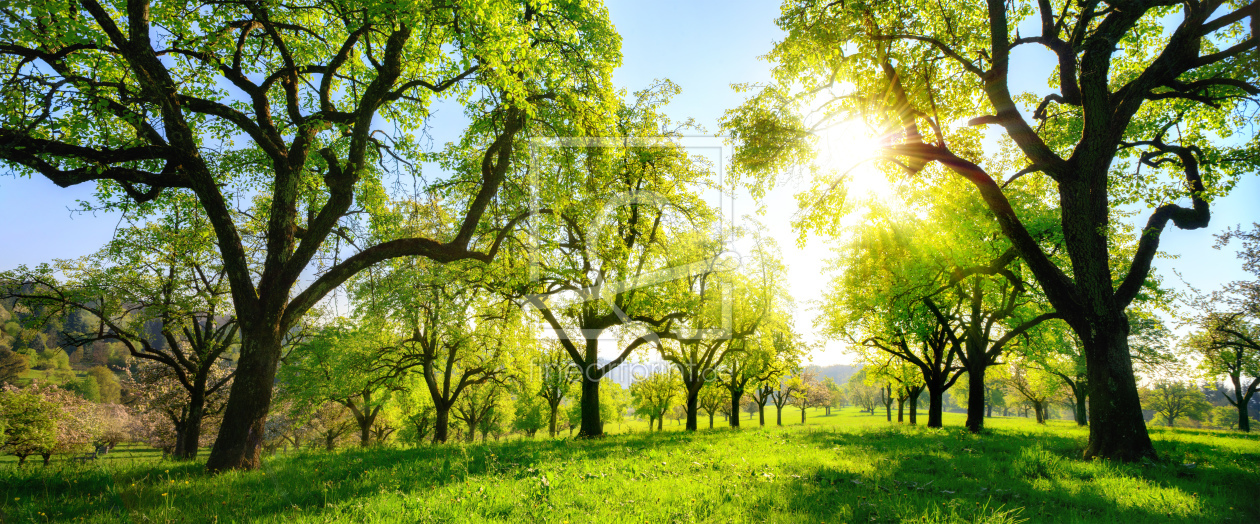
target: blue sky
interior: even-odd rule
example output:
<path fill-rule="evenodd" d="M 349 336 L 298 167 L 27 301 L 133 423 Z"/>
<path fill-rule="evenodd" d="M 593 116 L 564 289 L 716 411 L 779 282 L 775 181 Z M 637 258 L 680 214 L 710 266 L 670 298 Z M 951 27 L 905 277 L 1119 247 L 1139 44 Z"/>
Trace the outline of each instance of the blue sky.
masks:
<path fill-rule="evenodd" d="M 687 1 L 614 0 L 607 3 L 623 42 L 624 65 L 614 75 L 618 85 L 632 91 L 648 86 L 656 79 L 669 78 L 684 90 L 668 108 L 675 121 L 692 116 L 711 133 L 717 131 L 717 121 L 726 110 L 739 104 L 744 97 L 730 89 L 732 83 L 768 81 L 770 64 L 757 58 L 766 53 L 781 35 L 773 20 L 780 14 L 778 1 Z M 83 255 L 96 251 L 111 235 L 119 217 L 108 214 L 72 214 L 67 208 L 77 208 L 76 199 L 90 199 L 91 187 L 58 188 L 44 179 L 16 179 L 7 174 L 0 179 L 0 269 Z M 1248 176 L 1230 196 L 1214 205 L 1211 225 L 1207 230 L 1183 231 L 1171 228 L 1163 234 L 1162 252 L 1178 257 L 1157 259 L 1155 267 L 1171 285 L 1177 281 L 1174 270 L 1196 287 L 1208 289 L 1243 276 L 1232 251 L 1212 250 L 1213 234 L 1236 224 L 1260 221 L 1260 177 Z M 793 290 L 803 308 L 821 287 L 822 260 L 831 247 L 814 239 L 803 248 L 796 248 L 787 220 L 791 212 L 790 186 L 772 196 L 764 221 L 779 239 L 790 267 Z M 1029 48 L 1014 59 L 1013 86 L 1016 90 L 1044 90 L 1049 54 Z M 849 361 L 838 346 L 833 344 L 813 358 L 816 362 L 826 364 Z M 808 332 L 813 313 L 803 309 L 798 317 L 798 329 Z M 447 140 L 445 132 L 435 138 Z"/>

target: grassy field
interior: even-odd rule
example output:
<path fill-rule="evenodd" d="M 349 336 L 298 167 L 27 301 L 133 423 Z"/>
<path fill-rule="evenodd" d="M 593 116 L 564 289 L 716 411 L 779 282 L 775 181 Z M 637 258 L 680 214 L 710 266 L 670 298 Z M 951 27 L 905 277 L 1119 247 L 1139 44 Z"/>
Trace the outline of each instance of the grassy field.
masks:
<path fill-rule="evenodd" d="M 1152 430 L 1162 463 L 1127 465 L 1079 461 L 1087 433 L 1062 420 L 1041 428 L 1025 419 L 991 419 L 991 433 L 976 437 L 959 428 L 961 415 L 947 416 L 945 430 L 900 426 L 850 409 L 829 417 L 811 413 L 808 425 L 799 426 L 799 411 L 785 411 L 785 427 L 757 429 L 755 419 L 742 430 L 716 429 L 686 435 L 668 421 L 664 433 L 648 433 L 630 423 L 621 428 L 629 432 L 594 441 L 541 439 L 423 447 L 286 453 L 268 458 L 262 471 L 207 476 L 201 463 L 163 462 L 158 454 L 136 448 L 123 449 L 94 464 L 15 467 L 0 463 L 0 522 L 444 522 L 448 521 L 631 522 L 1260 522 L 1260 441 L 1256 436 L 1192 430 Z"/>

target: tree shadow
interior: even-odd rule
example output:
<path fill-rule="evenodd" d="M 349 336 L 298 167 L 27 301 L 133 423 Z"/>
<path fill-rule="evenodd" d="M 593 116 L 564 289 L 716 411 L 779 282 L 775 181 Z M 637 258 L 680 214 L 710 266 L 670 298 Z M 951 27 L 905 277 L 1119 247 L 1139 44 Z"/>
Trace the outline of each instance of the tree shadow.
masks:
<path fill-rule="evenodd" d="M 702 436 L 681 432 L 635 434 L 588 440 L 558 439 L 528 439 L 499 442 L 453 443 L 405 448 L 346 448 L 332 453 L 304 451 L 264 459 L 262 471 L 210 475 L 204 471 L 204 462 L 155 462 L 116 468 L 62 465 L 22 471 L 0 470 L 0 486 L 7 496 L 28 501 L 46 500 L 49 505 L 30 508 L 30 516 L 42 521 L 39 511 L 66 520 L 101 518 L 104 513 L 117 520 L 134 520 L 137 516 L 158 514 L 171 522 L 202 522 L 215 519 L 263 519 L 295 512 L 317 513 L 336 505 L 347 504 L 388 491 L 424 493 L 453 483 L 472 482 L 482 478 L 492 481 L 533 476 L 561 461 L 601 461 L 617 456 L 686 447 Z"/>
<path fill-rule="evenodd" d="M 875 470 L 862 472 L 822 465 L 794 480 L 785 504 L 817 521 L 1009 521 L 1013 516 L 1039 522 L 1255 522 L 1260 520 L 1260 501 L 1254 496 L 1260 453 L 1228 453 L 1208 443 L 1156 439 L 1156 447 L 1164 461 L 1139 464 L 1121 464 L 1081 459 L 1086 442 L 1082 437 L 1045 432 L 993 431 L 977 437 L 960 428 L 938 429 L 894 427 L 835 432 L 802 432 L 800 438 L 815 446 L 859 453 L 878 464 Z"/>

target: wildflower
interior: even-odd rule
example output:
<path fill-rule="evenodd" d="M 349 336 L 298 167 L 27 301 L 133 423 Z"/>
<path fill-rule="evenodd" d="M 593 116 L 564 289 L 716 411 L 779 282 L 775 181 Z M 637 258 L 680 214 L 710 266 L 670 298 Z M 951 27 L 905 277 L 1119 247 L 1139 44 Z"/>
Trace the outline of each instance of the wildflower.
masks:
<path fill-rule="evenodd" d="M 168 493 L 163 493 L 160 495 L 164 497 L 168 495 Z"/>

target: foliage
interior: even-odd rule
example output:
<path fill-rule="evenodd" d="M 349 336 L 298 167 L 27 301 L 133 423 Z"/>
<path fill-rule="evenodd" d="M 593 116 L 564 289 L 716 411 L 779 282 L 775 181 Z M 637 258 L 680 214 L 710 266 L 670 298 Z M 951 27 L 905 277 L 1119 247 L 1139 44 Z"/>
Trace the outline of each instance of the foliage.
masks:
<path fill-rule="evenodd" d="M 676 370 L 671 367 L 667 370 L 649 374 L 645 376 L 637 376 L 628 389 L 632 399 L 632 405 L 636 416 L 648 419 L 648 430 L 652 429 L 653 425 L 663 429 L 663 420 L 666 414 L 683 391 L 680 378 Z"/>
<path fill-rule="evenodd" d="M 1192 384 L 1171 380 L 1159 380 L 1149 388 L 1141 389 L 1143 407 L 1154 412 L 1155 416 L 1166 426 L 1173 427 L 1178 419 L 1201 420 L 1208 415 L 1210 407 L 1201 389 Z"/>

